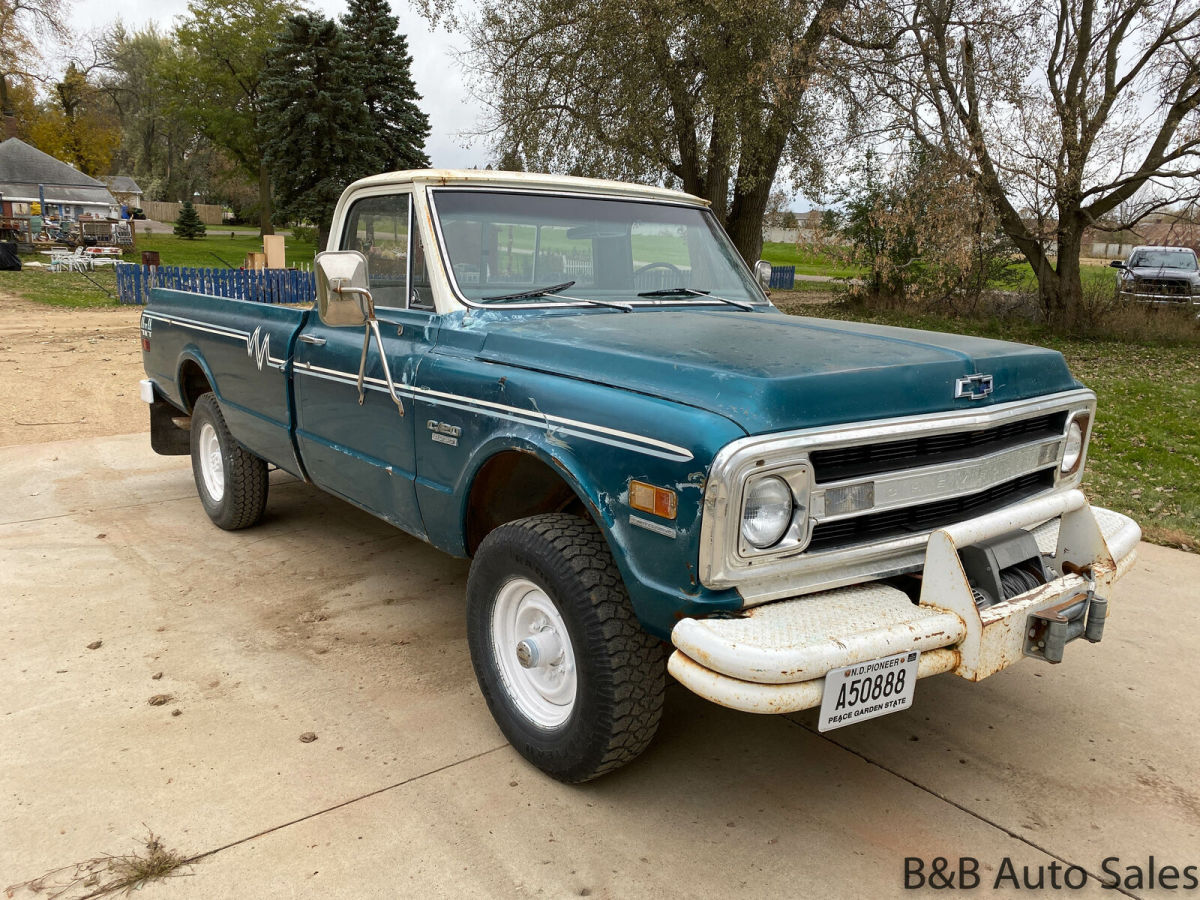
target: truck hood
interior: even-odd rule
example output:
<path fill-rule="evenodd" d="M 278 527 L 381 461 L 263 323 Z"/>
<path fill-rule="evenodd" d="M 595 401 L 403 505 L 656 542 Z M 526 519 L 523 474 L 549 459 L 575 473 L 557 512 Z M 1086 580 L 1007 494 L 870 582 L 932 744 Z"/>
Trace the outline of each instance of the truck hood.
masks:
<path fill-rule="evenodd" d="M 1124 271 L 1135 278 L 1140 279 L 1155 279 L 1187 281 L 1193 284 L 1200 283 L 1200 271 L 1166 267 L 1139 267 L 1127 267 Z"/>
<path fill-rule="evenodd" d="M 678 311 L 648 310 L 627 314 L 606 311 L 493 318 L 477 357 L 493 362 L 562 375 L 654 396 L 720 413 L 751 434 L 987 406 L 1078 388 L 1059 352 L 1013 343 L 948 334 L 765 313 L 691 309 Z M 956 380 L 977 373 L 993 375 L 994 392 L 985 400 L 955 399 Z"/>

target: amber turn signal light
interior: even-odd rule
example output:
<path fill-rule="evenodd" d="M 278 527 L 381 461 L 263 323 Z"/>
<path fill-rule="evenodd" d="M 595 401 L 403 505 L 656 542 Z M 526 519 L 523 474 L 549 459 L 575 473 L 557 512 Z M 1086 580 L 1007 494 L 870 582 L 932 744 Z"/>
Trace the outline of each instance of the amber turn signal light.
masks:
<path fill-rule="evenodd" d="M 638 481 L 631 481 L 629 491 L 629 505 L 635 509 L 655 515 L 663 518 L 672 520 L 676 518 L 677 508 L 677 498 L 674 491 Z"/>

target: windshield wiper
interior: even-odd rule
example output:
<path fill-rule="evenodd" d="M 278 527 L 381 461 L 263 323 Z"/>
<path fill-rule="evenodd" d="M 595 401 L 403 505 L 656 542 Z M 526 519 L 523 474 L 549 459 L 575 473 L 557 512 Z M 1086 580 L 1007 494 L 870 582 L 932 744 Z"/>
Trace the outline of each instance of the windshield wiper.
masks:
<path fill-rule="evenodd" d="M 570 301 L 586 303 L 604 307 L 618 309 L 624 312 L 632 312 L 634 308 L 630 305 L 625 303 L 598 300 L 591 298 L 581 298 L 555 293 L 549 295 L 556 298 Z"/>
<path fill-rule="evenodd" d="M 753 311 L 754 307 L 748 303 L 713 295 L 709 291 L 680 287 L 675 287 L 637 293 L 639 297 L 659 297 L 685 295 L 691 295 L 727 304 L 749 311 Z"/>
<path fill-rule="evenodd" d="M 603 301 L 590 298 L 582 298 L 564 295 L 558 292 L 574 285 L 576 281 L 569 281 L 564 283 L 533 290 L 508 295 L 492 296 L 479 298 L 483 301 L 501 301 L 539 298 L 543 297 L 556 300 L 563 300 L 588 304 L 598 306 L 618 309 L 624 312 L 632 312 L 633 307 L 628 304 L 623 303 Z"/>
<path fill-rule="evenodd" d="M 480 298 L 483 301 L 498 301 L 523 299 L 540 297 L 549 294 L 553 294 L 557 292 L 574 286 L 576 282 L 573 280 L 566 282 L 523 292 L 504 295 L 489 296 Z"/>

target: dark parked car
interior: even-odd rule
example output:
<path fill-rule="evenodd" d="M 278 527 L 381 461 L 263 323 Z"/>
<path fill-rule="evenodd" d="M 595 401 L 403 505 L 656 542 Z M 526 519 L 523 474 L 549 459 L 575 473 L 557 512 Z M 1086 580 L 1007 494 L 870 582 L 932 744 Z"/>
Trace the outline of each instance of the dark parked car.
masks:
<path fill-rule="evenodd" d="M 1156 304 L 1200 304 L 1200 269 L 1195 252 L 1189 248 L 1158 246 L 1140 246 L 1134 248 L 1126 261 L 1115 260 L 1109 265 L 1119 269 L 1118 298 Z"/>

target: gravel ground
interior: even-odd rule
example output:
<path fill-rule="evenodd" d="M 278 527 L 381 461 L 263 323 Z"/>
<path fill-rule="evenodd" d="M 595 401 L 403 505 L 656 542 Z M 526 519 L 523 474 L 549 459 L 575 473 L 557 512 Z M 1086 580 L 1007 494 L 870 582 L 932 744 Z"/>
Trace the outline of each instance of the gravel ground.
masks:
<path fill-rule="evenodd" d="M 138 395 L 138 380 L 143 377 L 138 328 L 139 307 L 76 309 L 48 307 L 0 292 L 0 446 L 5 446 L 148 431 L 148 415 Z"/>

